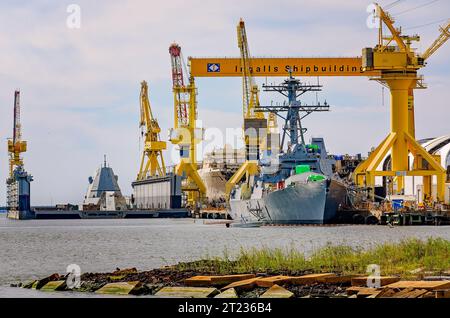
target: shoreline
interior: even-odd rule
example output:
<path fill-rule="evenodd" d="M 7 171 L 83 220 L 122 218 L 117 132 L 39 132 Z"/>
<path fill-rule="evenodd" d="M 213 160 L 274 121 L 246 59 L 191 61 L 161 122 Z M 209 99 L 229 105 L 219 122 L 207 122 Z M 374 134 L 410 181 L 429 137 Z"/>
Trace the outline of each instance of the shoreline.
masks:
<path fill-rule="evenodd" d="M 390 243 L 381 244 L 369 250 L 360 250 L 346 246 L 327 246 L 317 250 L 309 258 L 295 250 L 259 249 L 242 250 L 238 257 L 231 259 L 227 256 L 177 264 L 140 272 L 136 268 L 120 269 L 104 273 L 83 273 L 80 277 L 80 286 L 73 288 L 67 287 L 74 278 L 73 274 L 55 274 L 36 281 L 14 283 L 9 286 L 34 289 L 51 292 L 72 290 L 78 292 L 112 295 L 130 295 L 164 297 L 188 297 L 192 294 L 207 297 L 214 297 L 227 291 L 232 292 L 233 298 L 260 298 L 273 289 L 278 293 L 292 297 L 314 298 L 319 297 L 337 298 L 358 297 L 360 292 L 368 297 L 391 289 L 391 284 L 401 283 L 408 287 L 392 289 L 389 294 L 402 292 L 406 288 L 415 295 L 431 297 L 444 289 L 444 296 L 450 288 L 450 240 L 429 238 L 425 241 L 414 239 L 405 240 L 398 243 Z M 373 260 L 378 260 L 380 271 L 369 274 L 364 269 L 371 264 L 376 264 Z M 374 286 L 370 286 L 370 281 L 379 282 Z"/>

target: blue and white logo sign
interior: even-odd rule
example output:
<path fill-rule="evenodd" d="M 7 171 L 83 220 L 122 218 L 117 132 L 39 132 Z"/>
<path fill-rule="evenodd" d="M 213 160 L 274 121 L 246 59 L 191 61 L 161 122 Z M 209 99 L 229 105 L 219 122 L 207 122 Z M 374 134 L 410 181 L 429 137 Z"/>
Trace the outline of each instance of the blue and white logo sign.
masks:
<path fill-rule="evenodd" d="M 208 63 L 207 66 L 207 72 L 220 72 L 220 64 L 218 63 Z"/>

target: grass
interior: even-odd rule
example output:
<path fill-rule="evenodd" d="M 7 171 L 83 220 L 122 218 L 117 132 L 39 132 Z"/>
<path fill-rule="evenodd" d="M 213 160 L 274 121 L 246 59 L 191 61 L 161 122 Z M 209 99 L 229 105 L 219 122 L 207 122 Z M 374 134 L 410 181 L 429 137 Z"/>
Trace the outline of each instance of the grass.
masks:
<path fill-rule="evenodd" d="M 358 248 L 342 245 L 337 246 L 329 244 L 314 251 L 309 257 L 292 247 L 287 249 L 274 248 L 248 249 L 241 249 L 236 257 L 231 258 L 226 250 L 223 256 L 214 258 L 208 257 L 203 260 L 189 263 L 179 263 L 176 269 L 223 274 L 258 272 L 279 273 L 320 272 L 332 272 L 346 274 L 365 274 L 369 264 L 376 264 L 380 266 L 382 275 L 399 275 L 403 277 L 415 276 L 412 272 L 416 270 L 429 271 L 437 274 L 450 270 L 450 241 L 439 238 L 430 238 L 426 240 L 412 239 L 403 240 L 397 243 L 385 243 L 375 245 L 369 249 Z"/>

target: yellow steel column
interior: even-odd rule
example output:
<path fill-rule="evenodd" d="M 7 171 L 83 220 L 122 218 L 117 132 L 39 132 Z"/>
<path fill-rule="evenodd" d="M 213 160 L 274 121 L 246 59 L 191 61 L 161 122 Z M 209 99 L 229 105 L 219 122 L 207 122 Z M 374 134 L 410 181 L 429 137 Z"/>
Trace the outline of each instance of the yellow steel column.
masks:
<path fill-rule="evenodd" d="M 424 176 L 423 179 L 423 190 L 424 200 L 425 200 L 429 201 L 427 200 L 431 199 L 431 190 L 432 180 L 432 176 Z"/>
<path fill-rule="evenodd" d="M 408 132 L 411 137 L 415 139 L 415 119 L 414 100 L 414 92 L 413 87 L 411 87 L 408 92 Z"/>
<path fill-rule="evenodd" d="M 437 174 L 437 197 L 438 201 L 442 202 L 447 203 L 446 201 L 445 194 L 446 176 L 446 174 L 444 173 L 442 174 Z"/>
<path fill-rule="evenodd" d="M 416 75 L 414 74 L 412 78 L 405 78 L 403 74 L 401 79 L 394 75 L 390 78 L 387 76 L 383 78 L 389 87 L 391 92 L 391 131 L 397 134 L 397 137 L 393 145 L 391 153 L 392 163 L 392 171 L 405 172 L 409 170 L 408 163 L 408 146 L 404 134 L 408 132 L 410 128 L 409 125 L 408 103 L 409 89 L 416 83 Z M 404 175 L 397 175 L 397 192 L 402 193 L 404 189 Z"/>

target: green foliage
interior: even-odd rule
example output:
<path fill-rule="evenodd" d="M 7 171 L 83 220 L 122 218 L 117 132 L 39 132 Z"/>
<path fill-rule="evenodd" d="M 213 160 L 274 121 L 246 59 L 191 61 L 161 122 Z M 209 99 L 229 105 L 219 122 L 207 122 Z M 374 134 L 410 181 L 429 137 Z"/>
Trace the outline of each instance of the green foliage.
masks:
<path fill-rule="evenodd" d="M 411 276 L 411 272 L 418 269 L 439 273 L 450 269 L 450 241 L 439 238 L 430 238 L 424 241 L 417 239 L 409 239 L 396 243 L 386 243 L 374 245 L 367 249 L 351 247 L 344 245 L 335 245 L 329 244 L 324 247 L 314 250 L 311 255 L 307 256 L 293 247 L 287 249 L 275 248 L 253 248 L 246 250 L 241 248 L 237 256 L 232 259 L 227 250 L 222 257 L 208 258 L 197 262 L 178 264 L 178 270 L 191 270 L 221 274 L 257 272 L 272 272 L 295 273 L 307 271 L 318 272 L 331 272 L 347 274 L 365 274 L 368 265 L 375 264 L 380 266 L 382 275 L 394 275 Z"/>

